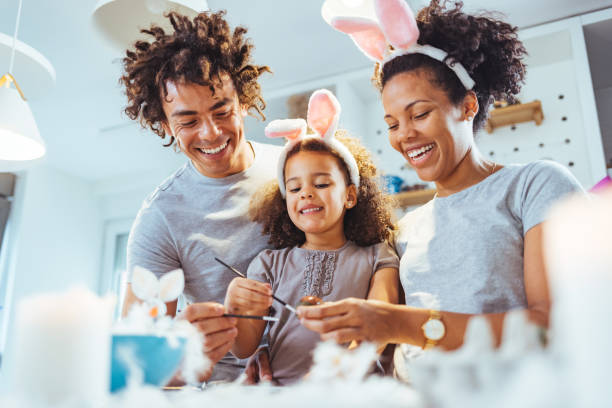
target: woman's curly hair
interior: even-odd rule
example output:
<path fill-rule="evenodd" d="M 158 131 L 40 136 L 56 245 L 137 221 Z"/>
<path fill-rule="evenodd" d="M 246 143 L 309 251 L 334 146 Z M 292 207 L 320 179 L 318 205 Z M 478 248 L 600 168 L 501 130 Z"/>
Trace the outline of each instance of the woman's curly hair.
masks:
<path fill-rule="evenodd" d="M 476 94 L 480 109 L 474 120 L 474 129 L 479 130 L 485 124 L 490 106 L 494 100 L 505 100 L 511 103 L 515 101 L 524 80 L 526 69 L 522 59 L 527 53 L 517 34 L 517 28 L 499 20 L 483 15 L 473 16 L 462 12 L 463 3 L 459 1 L 453 2 L 454 7 L 446 8 L 446 1 L 432 0 L 429 6 L 418 12 L 417 23 L 420 32 L 418 43 L 422 45 L 428 44 L 446 51 L 448 61 L 461 63 L 475 82 L 473 90 Z M 396 58 L 386 63 L 382 69 L 377 65 L 373 79 L 380 92 L 389 80 L 399 73 L 417 70 L 424 70 L 431 75 L 431 79 L 446 92 L 453 104 L 459 104 L 468 92 L 453 71 L 444 64 L 422 54 L 408 54 Z"/>
<path fill-rule="evenodd" d="M 136 41 L 133 50 L 127 50 L 123 63 L 124 71 L 120 81 L 125 87 L 128 103 L 124 111 L 128 117 L 134 120 L 138 119 L 143 127 L 148 127 L 164 140 L 166 136 L 162 124 L 166 119 L 162 106 L 162 99 L 167 96 L 166 81 L 194 83 L 209 87 L 214 94 L 216 85 L 220 83 L 222 74 L 228 74 L 233 82 L 240 104 L 247 107 L 249 112 L 255 111 L 265 120 L 262 110 L 266 107 L 257 79 L 264 72 L 271 72 L 268 66 L 259 66 L 251 64 L 251 55 L 254 47 L 245 36 L 247 29 L 238 25 L 232 33 L 224 17 L 225 10 L 214 13 L 206 12 L 201 13 L 193 19 L 174 12 L 165 14 L 174 29 L 174 33 L 165 33 L 161 27 L 155 25 L 140 31 L 154 38 L 150 41 Z M 174 137 L 169 134 L 170 140 L 165 146 L 171 146 L 174 142 Z"/>
<path fill-rule="evenodd" d="M 378 171 L 372 160 L 371 155 L 358 139 L 348 136 L 344 130 L 338 130 L 335 137 L 344 144 L 355 158 L 358 166 L 360 178 L 360 184 L 357 190 L 357 204 L 352 208 L 347 210 L 344 217 L 344 231 L 346 238 L 360 246 L 367 246 L 382 242 L 389 238 L 390 231 L 394 229 L 391 219 L 391 200 L 383 194 L 376 182 Z M 249 214 L 251 219 L 263 225 L 263 232 L 270 235 L 269 243 L 276 249 L 298 246 L 305 242 L 305 234 L 294 225 L 289 216 L 285 199 L 281 195 L 278 182 L 274 181 L 265 186 L 253 196 L 250 203 Z M 306 139 L 293 147 L 287 154 L 287 160 L 292 156 L 302 151 L 326 152 L 335 157 L 340 167 L 344 172 L 347 185 L 351 183 L 347 166 L 339 154 L 328 145 L 317 139 Z"/>

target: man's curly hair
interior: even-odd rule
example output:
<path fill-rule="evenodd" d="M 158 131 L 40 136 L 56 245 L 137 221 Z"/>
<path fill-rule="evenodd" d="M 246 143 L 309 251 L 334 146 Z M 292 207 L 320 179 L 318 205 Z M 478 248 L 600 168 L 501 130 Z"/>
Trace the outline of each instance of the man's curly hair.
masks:
<path fill-rule="evenodd" d="M 382 242 L 389 238 L 390 232 L 394 227 L 391 218 L 391 200 L 383 194 L 376 182 L 378 171 L 372 160 L 371 155 L 358 139 L 348 136 L 344 130 L 338 130 L 335 137 L 344 144 L 355 158 L 358 166 L 360 178 L 360 184 L 357 190 L 357 204 L 352 208 L 347 210 L 344 217 L 344 231 L 346 238 L 360 246 L 367 246 Z M 253 196 L 250 203 L 249 214 L 251 219 L 263 225 L 263 232 L 270 235 L 269 243 L 276 249 L 298 246 L 305 242 L 305 234 L 294 225 L 289 216 L 285 199 L 281 195 L 277 180 L 265 186 Z M 326 152 L 335 157 L 340 167 L 344 172 L 347 185 L 351 184 L 348 168 L 339 154 L 328 145 L 317 139 L 306 139 L 293 147 L 287 154 L 287 160 L 292 156 L 302 151 Z"/>
<path fill-rule="evenodd" d="M 130 119 L 139 120 L 143 127 L 148 127 L 164 140 L 166 136 L 162 124 L 166 119 L 162 106 L 162 99 L 167 96 L 166 82 L 193 83 L 209 87 L 214 94 L 216 85 L 220 83 L 222 74 L 228 74 L 235 87 L 240 104 L 247 107 L 249 113 L 254 111 L 264 119 L 263 111 L 265 104 L 257 79 L 264 72 L 271 72 L 268 66 L 252 65 L 251 56 L 254 47 L 246 36 L 247 29 L 239 25 L 232 32 L 225 18 L 225 11 L 201 13 L 193 19 L 171 11 L 166 15 L 174 29 L 174 33 L 166 33 L 161 27 L 153 25 L 149 28 L 140 31 L 152 37 L 152 41 L 136 41 L 133 50 L 127 50 L 123 63 L 124 73 L 119 81 L 125 86 L 128 104 L 124 111 Z M 170 140 L 165 146 L 171 146 L 174 142 L 174 137 L 169 134 Z"/>
<path fill-rule="evenodd" d="M 517 27 L 485 15 L 473 16 L 462 12 L 463 3 L 460 1 L 452 2 L 453 8 L 446 8 L 447 1 L 432 0 L 429 6 L 418 12 L 417 23 L 420 32 L 418 43 L 422 45 L 428 44 L 446 51 L 448 61 L 461 63 L 475 82 L 473 90 L 476 94 L 480 109 L 474 120 L 474 130 L 479 130 L 485 124 L 490 106 L 494 100 L 505 100 L 511 103 L 515 101 L 524 80 L 526 70 L 523 59 L 527 53 L 517 34 Z M 456 105 L 461 102 L 468 92 L 453 71 L 441 62 L 422 54 L 410 54 L 397 57 L 385 64 L 382 70 L 378 64 L 372 80 L 381 92 L 387 82 L 397 74 L 415 70 L 423 70 L 430 75 L 430 79 L 447 93 L 451 102 Z"/>

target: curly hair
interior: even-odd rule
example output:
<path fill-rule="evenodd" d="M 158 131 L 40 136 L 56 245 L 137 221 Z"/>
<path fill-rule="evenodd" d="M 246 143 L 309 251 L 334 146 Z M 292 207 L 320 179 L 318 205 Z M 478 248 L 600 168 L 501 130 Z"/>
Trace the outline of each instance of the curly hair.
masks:
<path fill-rule="evenodd" d="M 357 190 L 357 204 L 352 208 L 346 211 L 343 222 L 345 237 L 360 246 L 369 246 L 383 241 L 389 238 L 390 232 L 395 228 L 391 220 L 391 199 L 383 194 L 376 182 L 378 171 L 373 162 L 370 154 L 358 139 L 348 136 L 345 131 L 339 129 L 336 133 L 336 138 L 345 145 L 354 156 L 358 166 L 360 178 L 360 184 Z M 266 185 L 253 196 L 250 203 L 249 214 L 251 219 L 263 225 L 263 232 L 270 235 L 269 242 L 275 249 L 297 246 L 305 243 L 305 234 L 294 225 L 289 216 L 285 199 L 281 195 L 277 180 Z M 350 185 L 350 180 L 348 168 L 338 153 L 328 145 L 317 139 L 306 139 L 293 147 L 287 154 L 287 159 L 301 151 L 327 152 L 335 157 L 340 167 L 344 172 L 346 184 Z"/>
<path fill-rule="evenodd" d="M 417 23 L 420 32 L 418 43 L 422 45 L 428 44 L 448 52 L 447 60 L 451 63 L 460 62 L 475 82 L 474 90 L 479 104 L 479 111 L 474 120 L 474 130 L 480 130 L 485 124 L 490 106 L 494 100 L 505 100 L 511 103 L 516 101 L 515 95 L 519 93 L 525 77 L 526 69 L 523 59 L 527 53 L 517 34 L 518 28 L 486 15 L 469 15 L 462 12 L 463 3 L 459 1 L 453 2 L 454 7 L 447 9 L 446 1 L 432 0 L 429 6 L 418 12 Z M 456 105 L 460 103 L 468 92 L 453 71 L 444 64 L 423 54 L 410 54 L 397 57 L 385 64 L 382 70 L 378 64 L 375 69 L 373 81 L 381 92 L 387 82 L 398 73 L 420 70 L 427 72 L 434 83 L 446 92 L 451 102 Z"/>
<path fill-rule="evenodd" d="M 166 136 L 162 124 L 166 119 L 162 106 L 162 99 L 167 96 L 166 81 L 189 82 L 209 87 L 214 96 L 216 86 L 221 82 L 221 75 L 226 74 L 230 77 L 236 90 L 239 102 L 251 113 L 255 112 L 265 120 L 262 110 L 266 107 L 257 78 L 264 72 L 271 72 L 268 66 L 259 66 L 251 64 L 251 57 L 254 47 L 245 36 L 247 29 L 241 26 L 236 27 L 232 33 L 225 17 L 225 10 L 214 13 L 208 12 L 199 13 L 193 20 L 175 12 L 165 14 L 174 29 L 173 33 L 167 33 L 160 27 L 155 25 L 140 31 L 152 37 L 152 41 L 136 41 L 133 50 L 128 49 L 123 60 L 124 73 L 119 80 L 125 87 L 128 103 L 124 111 L 129 118 L 140 121 L 141 125 L 149 128 L 164 140 Z M 175 141 L 173 135 L 167 135 L 171 138 L 165 146 L 171 146 Z"/>

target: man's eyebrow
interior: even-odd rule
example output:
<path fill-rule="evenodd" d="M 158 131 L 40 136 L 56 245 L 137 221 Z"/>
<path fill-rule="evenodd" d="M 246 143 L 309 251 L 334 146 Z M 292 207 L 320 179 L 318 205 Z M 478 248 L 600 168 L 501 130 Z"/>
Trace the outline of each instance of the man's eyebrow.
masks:
<path fill-rule="evenodd" d="M 191 110 L 178 110 L 180 111 L 173 112 L 170 117 L 179 117 L 193 115 L 197 114 L 197 111 Z M 209 110 L 213 111 L 219 108 L 228 104 L 232 103 L 232 99 L 228 98 L 224 98 L 218 102 L 213 105 Z"/>
<path fill-rule="evenodd" d="M 214 104 L 210 109 L 211 111 L 214 110 L 215 110 L 225 105 L 232 103 L 232 99 L 228 98 L 225 98 L 220 101 Z"/>
<path fill-rule="evenodd" d="M 193 115 L 197 113 L 196 111 L 190 110 L 179 110 L 181 111 L 176 111 L 171 114 L 171 117 L 176 117 Z"/>

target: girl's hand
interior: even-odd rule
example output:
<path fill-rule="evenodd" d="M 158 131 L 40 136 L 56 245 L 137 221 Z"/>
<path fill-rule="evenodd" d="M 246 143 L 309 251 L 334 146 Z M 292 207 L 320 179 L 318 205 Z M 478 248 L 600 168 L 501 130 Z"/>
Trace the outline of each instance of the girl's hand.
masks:
<path fill-rule="evenodd" d="M 259 314 L 266 314 L 273 301 L 271 288 L 269 283 L 265 283 L 249 279 L 241 278 L 234 278 L 231 282 L 226 293 L 225 304 L 228 313 Z"/>
<path fill-rule="evenodd" d="M 321 334 L 322 341 L 332 339 L 341 344 L 353 341 L 367 341 L 377 343 L 388 343 L 393 337 L 394 319 L 392 314 L 393 305 L 383 301 L 348 298 L 340 301 L 326 303 L 322 305 L 303 307 L 298 307 L 298 314 L 303 325 L 309 329 Z"/>

